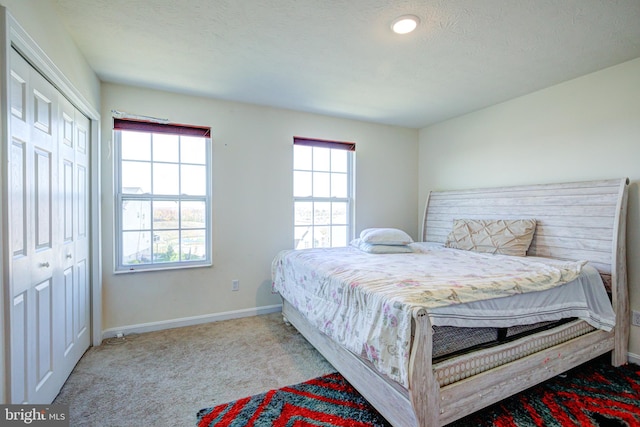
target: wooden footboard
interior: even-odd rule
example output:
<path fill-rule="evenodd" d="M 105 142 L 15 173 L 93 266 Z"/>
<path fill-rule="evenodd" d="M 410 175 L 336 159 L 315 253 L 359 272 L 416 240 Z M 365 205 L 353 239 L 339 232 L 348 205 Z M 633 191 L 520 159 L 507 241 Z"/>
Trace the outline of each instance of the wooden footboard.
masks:
<path fill-rule="evenodd" d="M 612 350 L 614 346 L 614 334 L 598 330 L 518 360 L 505 364 L 469 378 L 444 387 L 440 391 L 440 413 L 439 424 L 422 424 L 423 426 L 444 425 L 470 414 L 544 381 Z"/>
<path fill-rule="evenodd" d="M 416 331 L 410 366 L 410 381 L 409 394 L 419 426 L 441 426 L 452 422 L 542 382 L 615 349 L 615 333 L 596 330 L 506 363 L 496 361 L 496 367 L 442 387 L 438 386 L 430 356 L 431 327 L 427 315 L 415 315 Z M 514 344 L 506 343 L 459 357 L 466 360 L 496 358 Z M 539 339 L 546 341 L 553 330 L 548 330 L 532 334 L 519 340 L 519 347 L 525 347 Z"/>
<path fill-rule="evenodd" d="M 439 386 L 434 376 L 431 361 L 431 327 L 427 316 L 416 312 L 416 331 L 410 363 L 410 384 L 408 390 L 396 383 L 380 375 L 372 366 L 344 348 L 316 329 L 294 308 L 284 299 L 283 304 L 283 315 L 392 425 L 400 427 L 433 427 L 445 425 L 490 405 L 608 352 L 614 349 L 614 333 L 597 330 L 552 347 L 443 387 Z M 475 352 L 475 356 L 489 353 L 491 349 Z"/>

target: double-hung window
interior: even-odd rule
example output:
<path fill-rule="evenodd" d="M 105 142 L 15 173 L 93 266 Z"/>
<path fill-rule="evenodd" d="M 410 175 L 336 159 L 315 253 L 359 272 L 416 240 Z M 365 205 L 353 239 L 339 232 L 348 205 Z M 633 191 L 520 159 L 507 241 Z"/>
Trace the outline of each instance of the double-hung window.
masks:
<path fill-rule="evenodd" d="M 351 143 L 294 137 L 294 247 L 298 249 L 322 247 L 336 247 L 347 246 L 352 235 L 353 189 L 353 168 L 355 144 Z"/>
<path fill-rule="evenodd" d="M 114 118 L 115 197 L 115 249 L 116 255 L 115 270 L 121 272 L 211 265 L 211 144 L 209 128 L 151 122 L 147 121 Z"/>

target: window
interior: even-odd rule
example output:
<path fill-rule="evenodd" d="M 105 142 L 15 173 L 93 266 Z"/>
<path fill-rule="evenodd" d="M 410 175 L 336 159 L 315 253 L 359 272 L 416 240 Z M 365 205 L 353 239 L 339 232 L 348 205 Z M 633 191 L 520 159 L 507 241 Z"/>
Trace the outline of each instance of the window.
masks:
<path fill-rule="evenodd" d="M 116 231 L 116 271 L 152 270 L 211 265 L 211 213 L 210 198 L 211 178 L 210 155 L 211 150 L 210 129 L 206 128 L 114 118 L 115 187 L 116 197 L 115 217 Z"/>
<path fill-rule="evenodd" d="M 353 155 L 355 144 L 349 143 L 294 137 L 294 234 L 295 238 L 294 247 L 298 249 L 321 247 L 334 247 L 347 246 L 352 234 L 351 232 L 353 196 Z"/>

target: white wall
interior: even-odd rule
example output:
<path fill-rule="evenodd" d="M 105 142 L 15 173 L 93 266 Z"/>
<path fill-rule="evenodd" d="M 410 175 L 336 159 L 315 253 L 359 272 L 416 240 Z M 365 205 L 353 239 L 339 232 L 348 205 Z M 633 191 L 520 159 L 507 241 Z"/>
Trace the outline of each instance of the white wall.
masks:
<path fill-rule="evenodd" d="M 628 272 L 632 309 L 640 311 L 640 58 L 460 117 L 425 128 L 420 131 L 420 154 L 419 181 L 420 206 L 424 205 L 428 191 L 507 185 L 545 183 L 624 177 L 630 177 L 627 232 Z M 630 352 L 640 355 L 640 328 L 631 326 Z"/>
<path fill-rule="evenodd" d="M 70 81 L 77 90 L 84 96 L 87 103 L 97 109 L 99 105 L 100 85 L 98 78 L 82 55 L 59 18 L 51 0 L 0 0 L 0 5 L 5 6 L 16 20 Z"/>
<path fill-rule="evenodd" d="M 373 226 L 392 226 L 402 228 L 418 239 L 418 130 L 386 126 L 284 110 L 175 94 L 105 83 L 102 87 L 103 253 L 104 330 L 116 331 L 127 326 L 155 323 L 280 304 L 280 298 L 270 292 L 270 269 L 272 260 L 279 250 L 291 248 L 293 240 L 292 167 L 292 136 L 300 136 L 356 142 L 356 231 Z M 110 113 L 112 109 L 136 114 L 167 118 L 173 122 L 212 127 L 213 156 L 213 267 L 163 272 L 145 272 L 113 275 L 113 190 Z M 231 292 L 232 279 L 240 280 L 240 292 Z"/>

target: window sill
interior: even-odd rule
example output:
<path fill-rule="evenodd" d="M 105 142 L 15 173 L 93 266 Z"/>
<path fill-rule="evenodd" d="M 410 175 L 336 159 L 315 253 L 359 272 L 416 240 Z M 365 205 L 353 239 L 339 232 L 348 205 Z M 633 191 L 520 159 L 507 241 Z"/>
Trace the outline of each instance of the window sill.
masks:
<path fill-rule="evenodd" d="M 214 266 L 210 261 L 206 263 L 198 264 L 182 265 L 160 266 L 147 266 L 136 268 L 132 266 L 128 268 L 124 269 L 118 269 L 114 271 L 114 274 L 127 274 L 149 272 L 167 271 L 174 270 L 180 270 L 198 268 L 206 268 Z"/>

